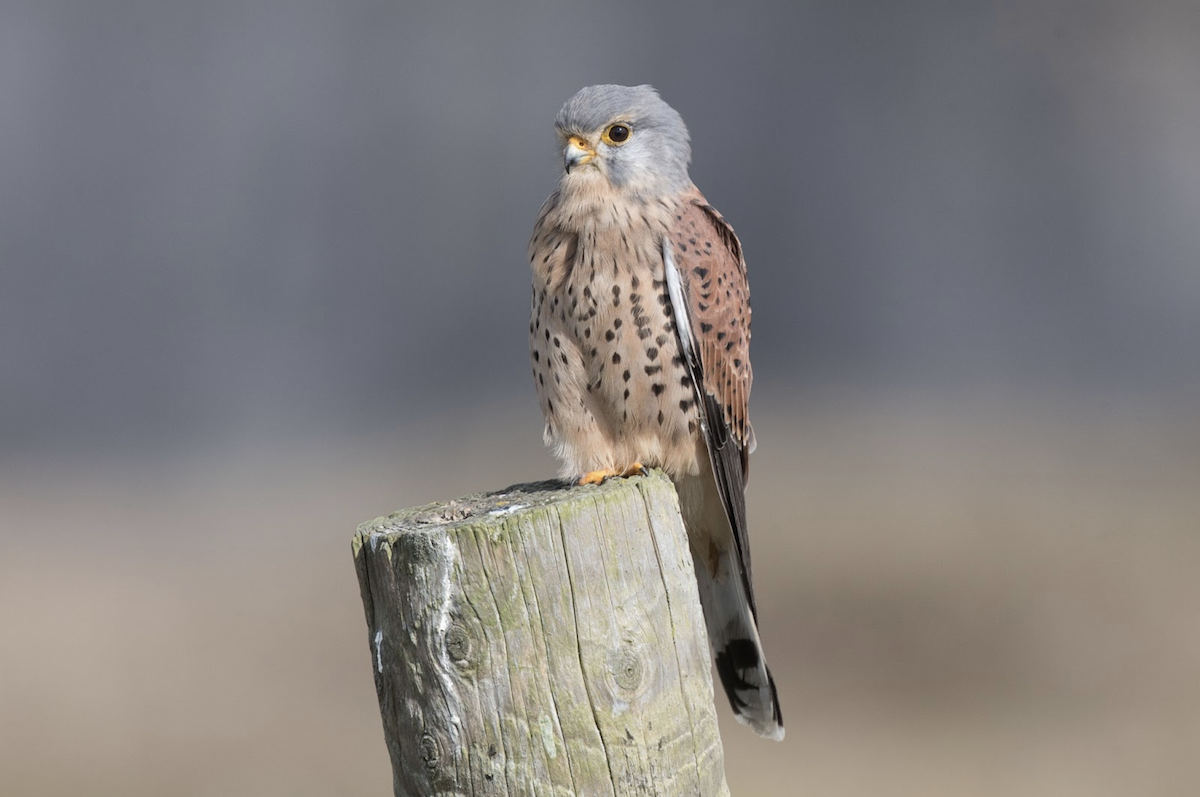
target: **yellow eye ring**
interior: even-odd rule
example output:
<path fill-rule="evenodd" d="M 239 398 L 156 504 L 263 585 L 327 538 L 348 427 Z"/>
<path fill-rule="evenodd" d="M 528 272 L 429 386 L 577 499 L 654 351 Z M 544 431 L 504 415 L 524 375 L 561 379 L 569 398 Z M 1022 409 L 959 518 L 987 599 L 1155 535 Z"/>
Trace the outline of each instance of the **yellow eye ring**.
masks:
<path fill-rule="evenodd" d="M 632 127 L 626 123 L 619 122 L 609 125 L 604 131 L 601 137 L 603 142 L 609 145 L 618 146 L 628 141 L 631 137 L 633 133 Z"/>

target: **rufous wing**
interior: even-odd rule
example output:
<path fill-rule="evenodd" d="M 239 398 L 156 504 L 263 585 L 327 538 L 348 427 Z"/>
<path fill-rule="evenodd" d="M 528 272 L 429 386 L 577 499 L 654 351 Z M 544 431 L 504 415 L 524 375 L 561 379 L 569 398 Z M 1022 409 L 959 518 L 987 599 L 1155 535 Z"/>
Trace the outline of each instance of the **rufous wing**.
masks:
<path fill-rule="evenodd" d="M 675 309 L 681 340 L 701 405 L 702 426 L 717 483 L 733 532 L 748 598 L 753 610 L 744 490 L 749 471 L 748 457 L 755 444 L 747 410 L 752 378 L 749 350 L 751 313 L 746 268 L 740 244 L 730 224 L 695 190 L 683 202 L 669 233 L 668 282 L 679 280 L 672 288 L 672 303 L 684 305 Z"/>

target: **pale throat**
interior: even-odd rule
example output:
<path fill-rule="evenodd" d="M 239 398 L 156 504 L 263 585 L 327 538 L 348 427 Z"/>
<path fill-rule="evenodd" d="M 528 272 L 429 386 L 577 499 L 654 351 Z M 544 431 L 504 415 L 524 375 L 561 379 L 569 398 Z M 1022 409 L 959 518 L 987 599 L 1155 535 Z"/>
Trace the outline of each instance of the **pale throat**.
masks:
<path fill-rule="evenodd" d="M 555 210 L 556 222 L 560 228 L 578 233 L 597 232 L 613 227 L 638 228 L 645 226 L 665 231 L 679 202 L 679 194 L 663 196 L 656 194 L 653 186 L 641 181 L 617 187 L 598 169 L 592 168 L 563 174 L 559 183 L 560 202 Z"/>

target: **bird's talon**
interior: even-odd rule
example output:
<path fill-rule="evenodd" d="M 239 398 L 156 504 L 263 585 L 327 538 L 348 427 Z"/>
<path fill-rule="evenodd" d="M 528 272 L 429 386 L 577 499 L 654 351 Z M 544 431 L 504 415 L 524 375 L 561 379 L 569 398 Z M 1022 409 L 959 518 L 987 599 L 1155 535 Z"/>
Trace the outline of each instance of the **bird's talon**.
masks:
<path fill-rule="evenodd" d="M 583 474 L 576 483 L 579 485 L 600 484 L 609 479 L 615 477 L 625 478 L 633 476 L 648 476 L 648 470 L 638 461 L 625 468 L 610 468 L 592 471 Z"/>
<path fill-rule="evenodd" d="M 613 469 L 602 469 L 585 473 L 579 479 L 577 485 L 600 484 L 612 476 L 617 475 L 617 471 Z"/>

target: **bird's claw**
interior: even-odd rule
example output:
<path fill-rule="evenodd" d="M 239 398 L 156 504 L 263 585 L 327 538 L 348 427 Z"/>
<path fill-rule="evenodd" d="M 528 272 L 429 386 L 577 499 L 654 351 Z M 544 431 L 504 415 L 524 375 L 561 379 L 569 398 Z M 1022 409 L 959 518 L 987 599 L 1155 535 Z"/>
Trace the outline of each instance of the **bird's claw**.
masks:
<path fill-rule="evenodd" d="M 648 474 L 647 469 L 640 462 L 636 462 L 624 468 L 608 468 L 588 472 L 580 476 L 577 485 L 600 484 L 612 477 L 619 477 L 644 476 Z"/>

